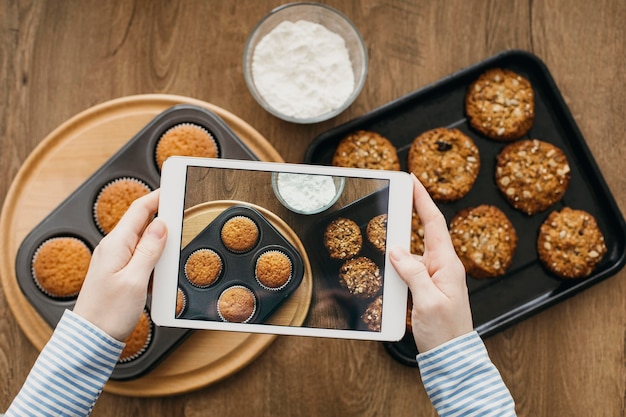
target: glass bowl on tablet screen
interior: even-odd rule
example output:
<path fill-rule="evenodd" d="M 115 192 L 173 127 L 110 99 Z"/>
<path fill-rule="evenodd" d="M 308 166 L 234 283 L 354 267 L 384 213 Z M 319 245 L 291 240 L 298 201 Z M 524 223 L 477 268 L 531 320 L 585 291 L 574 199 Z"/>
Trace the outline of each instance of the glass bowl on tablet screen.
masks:
<path fill-rule="evenodd" d="M 278 172 L 272 174 L 272 186 L 274 193 L 279 201 L 287 208 L 295 213 L 309 215 L 320 213 L 333 206 L 342 194 L 345 184 L 345 177 L 321 175 Z"/>

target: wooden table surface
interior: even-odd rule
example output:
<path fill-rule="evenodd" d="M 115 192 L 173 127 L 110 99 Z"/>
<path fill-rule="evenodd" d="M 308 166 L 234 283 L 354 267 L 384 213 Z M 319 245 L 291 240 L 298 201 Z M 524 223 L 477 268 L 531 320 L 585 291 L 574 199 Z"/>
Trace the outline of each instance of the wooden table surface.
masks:
<path fill-rule="evenodd" d="M 248 93 L 242 73 L 243 46 L 250 31 L 265 13 L 284 2 L 271 0 L 227 1 L 38 1 L 0 0 L 0 203 L 4 201 L 12 181 L 24 160 L 46 135 L 70 117 L 94 105 L 123 96 L 148 93 L 167 93 L 192 97 L 215 104 L 235 114 L 255 127 L 288 162 L 301 162 L 308 144 L 317 134 L 503 50 L 517 47 L 534 53 L 546 63 L 589 146 L 622 212 L 626 212 L 626 150 L 624 136 L 626 129 L 626 28 L 626 2 L 615 0 L 435 1 L 324 1 L 348 15 L 364 36 L 370 59 L 368 81 L 355 103 L 336 119 L 308 126 L 286 123 L 265 112 Z M 379 343 L 281 336 L 254 362 L 230 378 L 190 393 L 164 398 L 131 398 L 105 393 L 96 405 L 93 416 L 177 416 L 232 415 L 281 416 L 319 415 L 330 416 L 431 416 L 435 414 L 420 382 L 418 371 L 395 362 Z M 515 398 L 519 416 L 623 416 L 626 412 L 626 269 L 616 275 L 486 340 L 488 350 Z M 16 322 L 4 297 L 0 297 L 0 410 L 5 410 L 20 388 L 38 354 Z"/>

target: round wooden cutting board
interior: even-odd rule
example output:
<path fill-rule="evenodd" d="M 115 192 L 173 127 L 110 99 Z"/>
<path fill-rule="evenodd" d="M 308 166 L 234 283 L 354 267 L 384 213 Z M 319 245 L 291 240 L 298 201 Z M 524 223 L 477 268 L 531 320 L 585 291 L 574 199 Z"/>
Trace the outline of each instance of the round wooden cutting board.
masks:
<path fill-rule="evenodd" d="M 158 94 L 130 96 L 103 103 L 80 113 L 64 123 L 48 135 L 29 156 L 19 171 L 8 192 L 0 218 L 0 277 L 8 304 L 22 330 L 37 349 L 41 350 L 52 334 L 52 329 L 38 314 L 21 292 L 15 275 L 15 260 L 19 246 L 28 233 L 142 128 L 161 112 L 177 104 L 190 104 L 206 108 L 219 115 L 260 160 L 282 162 L 280 155 L 258 132 L 245 122 L 227 111 L 205 102 L 180 96 Z M 130 381 L 111 381 L 103 388 L 108 392 L 130 396 L 161 396 L 185 393 L 216 382 L 240 370 L 261 354 L 276 339 L 275 335 L 209 331 L 196 331 L 153 370 L 144 376 Z M 292 311 L 291 324 L 302 324 L 311 298 Z M 310 268 L 307 258 L 305 273 L 310 284 Z"/>

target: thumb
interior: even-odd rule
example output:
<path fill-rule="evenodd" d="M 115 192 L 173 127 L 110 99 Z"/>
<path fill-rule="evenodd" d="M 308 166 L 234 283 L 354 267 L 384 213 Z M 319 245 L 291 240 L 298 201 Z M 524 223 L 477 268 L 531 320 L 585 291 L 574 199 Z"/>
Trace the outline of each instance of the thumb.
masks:
<path fill-rule="evenodd" d="M 405 249 L 398 246 L 394 246 L 389 249 L 390 260 L 392 265 L 408 286 L 413 294 L 423 292 L 432 291 L 434 285 L 430 277 L 424 264 L 419 260 L 417 256 L 414 256 Z"/>
<path fill-rule="evenodd" d="M 134 251 L 131 259 L 128 263 L 126 268 L 132 276 L 148 277 L 156 264 L 162 253 L 166 242 L 167 229 L 165 223 L 156 217 L 146 228 Z"/>

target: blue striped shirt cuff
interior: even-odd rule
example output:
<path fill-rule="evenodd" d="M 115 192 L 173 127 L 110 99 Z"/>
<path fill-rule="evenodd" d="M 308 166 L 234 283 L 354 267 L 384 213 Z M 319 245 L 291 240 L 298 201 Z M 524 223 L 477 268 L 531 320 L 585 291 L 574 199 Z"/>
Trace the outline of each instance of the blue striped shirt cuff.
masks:
<path fill-rule="evenodd" d="M 483 342 L 475 331 L 454 339 L 432 350 L 417 355 L 417 360 L 425 389 L 440 417 L 473 416 L 515 416 L 515 404 L 497 369 L 490 359 Z"/>
<path fill-rule="evenodd" d="M 10 406 L 6 414 L 7 417 L 28 415 L 49 416 L 88 416 L 91 412 L 114 368 L 125 344 L 113 338 L 80 316 L 66 309 L 49 341 L 41 352 L 22 388 Z"/>

